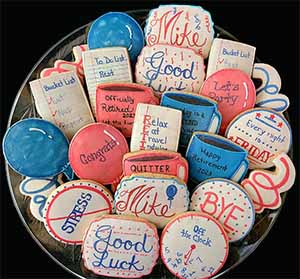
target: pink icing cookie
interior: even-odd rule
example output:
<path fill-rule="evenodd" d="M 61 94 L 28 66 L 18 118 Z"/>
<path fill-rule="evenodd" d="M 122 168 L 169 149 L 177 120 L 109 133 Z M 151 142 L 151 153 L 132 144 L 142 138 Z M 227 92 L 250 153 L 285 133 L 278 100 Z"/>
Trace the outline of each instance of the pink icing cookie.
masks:
<path fill-rule="evenodd" d="M 222 69 L 209 76 L 207 80 L 204 82 L 200 91 L 200 94 L 206 96 L 215 100 L 218 104 L 218 109 L 222 115 L 222 121 L 220 130 L 221 134 L 224 134 L 226 128 L 231 120 L 240 113 L 246 110 L 254 107 L 256 98 L 256 92 L 255 87 L 252 81 L 248 75 L 242 71 L 237 69 Z"/>
<path fill-rule="evenodd" d="M 287 154 L 283 153 L 278 154 L 273 160 L 273 164 L 275 165 L 275 171 L 259 170 L 255 170 L 250 173 L 249 178 L 245 179 L 241 183 L 252 199 L 257 213 L 261 213 L 265 208 L 276 209 L 281 206 L 281 198 L 280 194 L 289 190 L 293 185 L 295 181 L 296 172 L 293 163 Z"/>
<path fill-rule="evenodd" d="M 211 277 L 217 273 L 222 267 L 225 264 L 228 254 L 229 247 L 227 234 L 219 222 L 209 215 L 199 212 L 186 212 L 172 219 L 164 229 L 161 236 L 161 257 L 163 262 L 170 272 L 180 279 L 202 279 Z"/>
<path fill-rule="evenodd" d="M 89 225 L 92 220 L 104 214 L 108 214 L 112 212 L 112 208 L 113 198 L 109 191 L 103 186 L 95 182 L 87 180 L 76 180 L 63 184 L 53 191 L 47 200 L 44 210 L 44 224 L 49 234 L 57 240 L 64 243 L 72 245 L 78 245 L 82 243 L 85 230 Z"/>
<path fill-rule="evenodd" d="M 189 193 L 186 184 L 182 181 L 172 176 L 157 174 L 142 173 L 138 174 L 134 174 L 129 177 L 123 177 L 115 195 L 114 203 L 117 214 L 121 214 L 132 215 L 144 218 L 155 224 L 158 228 L 162 228 L 178 213 L 184 212 L 188 210 L 189 202 Z"/>
<path fill-rule="evenodd" d="M 211 215 L 219 221 L 223 226 L 228 235 L 229 241 L 233 242 L 242 239 L 250 232 L 255 220 L 255 212 L 253 204 L 247 193 L 236 183 L 226 179 L 214 178 L 205 181 L 197 186 L 192 195 L 190 207 L 191 210 L 200 211 Z"/>
<path fill-rule="evenodd" d="M 188 164 L 186 160 L 182 157 L 180 153 L 168 151 L 158 150 L 146 150 L 144 151 L 140 151 L 128 153 L 123 157 L 123 172 L 124 176 L 129 176 L 134 173 L 140 173 L 144 172 L 153 173 L 157 173 L 175 176 L 187 182 L 188 178 Z"/>
<path fill-rule="evenodd" d="M 155 226 L 143 219 L 134 217 L 127 217 L 112 215 L 106 215 L 92 222 L 86 233 L 82 249 L 82 257 L 85 267 L 96 275 L 100 275 L 119 278 L 138 278 L 150 274 L 157 261 L 159 254 L 159 240 L 157 230 Z"/>
<path fill-rule="evenodd" d="M 177 47 L 168 45 L 155 45 L 151 47 L 148 46 L 144 47 L 140 55 L 136 64 L 136 70 L 135 72 L 136 82 L 153 88 L 156 93 L 160 94 L 166 91 L 181 91 L 193 93 L 198 93 L 205 77 L 203 57 L 190 49 Z"/>
<path fill-rule="evenodd" d="M 119 129 L 123 133 L 125 137 L 131 137 L 131 135 L 136 108 L 138 103 L 153 104 L 159 104 L 158 99 L 155 97 L 151 88 L 142 85 L 131 83 L 108 83 L 106 84 L 99 84 L 97 88 L 96 97 L 96 111 L 97 121 L 109 124 Z"/>
<path fill-rule="evenodd" d="M 41 71 L 40 76 L 42 78 L 50 76 L 53 74 L 71 71 L 75 71 L 79 78 L 80 78 L 81 82 L 84 82 L 84 72 L 82 60 L 82 53 L 88 49 L 87 45 L 78 45 L 80 46 L 75 46 L 73 49 L 74 61 L 72 61 L 56 60 L 53 68 L 46 68 Z"/>
<path fill-rule="evenodd" d="M 77 176 L 81 178 L 94 180 L 98 182 L 106 185 L 114 182 L 120 178 L 122 174 L 122 161 L 123 155 L 129 151 L 127 142 L 122 133 L 115 128 L 107 124 L 99 123 L 94 123 L 84 127 L 77 132 L 70 143 L 69 152 L 69 160 L 72 168 Z"/>

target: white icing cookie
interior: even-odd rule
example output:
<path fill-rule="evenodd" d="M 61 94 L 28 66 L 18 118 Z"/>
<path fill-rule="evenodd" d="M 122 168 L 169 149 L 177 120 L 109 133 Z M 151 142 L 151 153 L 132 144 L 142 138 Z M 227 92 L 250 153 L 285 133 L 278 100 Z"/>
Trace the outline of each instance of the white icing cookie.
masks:
<path fill-rule="evenodd" d="M 224 229 L 214 218 L 206 214 L 198 212 L 188 212 L 177 216 L 171 221 L 168 224 L 163 231 L 161 237 L 161 257 L 163 262 L 171 273 L 182 279 L 196 279 L 209 278 L 218 272 L 222 267 L 226 261 L 228 254 L 229 245 L 228 244 L 228 238 Z"/>
<path fill-rule="evenodd" d="M 184 182 L 173 176 L 158 174 L 141 173 L 139 174 L 134 174 L 129 177 L 124 177 L 121 181 L 119 186 L 118 186 L 114 201 L 116 212 L 118 214 L 126 214 L 144 218 L 155 224 L 158 228 L 162 228 L 167 224 L 169 220 L 173 218 L 175 214 L 184 212 L 188 210 L 189 202 L 189 193 L 186 185 Z"/>
<path fill-rule="evenodd" d="M 255 220 L 255 212 L 253 203 L 247 193 L 236 183 L 226 179 L 214 178 L 205 181 L 198 185 L 192 195 L 190 207 L 191 210 L 200 211 L 211 215 L 219 221 L 223 226 L 228 235 L 229 241 L 232 242 L 237 241 L 245 237 L 250 232 Z"/>
<path fill-rule="evenodd" d="M 156 228 L 150 223 L 143 219 L 134 217 L 126 217 L 114 215 L 106 215 L 92 222 L 85 235 L 82 251 L 82 257 L 85 267 L 89 270 L 98 275 L 121 278 L 138 278 L 151 273 L 159 255 L 159 240 Z"/>
<path fill-rule="evenodd" d="M 60 186 L 55 190 L 51 194 L 47 200 L 46 206 L 44 210 L 44 223 L 47 230 L 52 237 L 61 242 L 74 245 L 82 243 L 85 230 L 93 219 L 104 214 L 108 214 L 112 212 L 112 205 L 113 201 L 112 196 L 108 190 L 102 185 L 92 181 L 86 180 L 77 180 L 68 182 Z"/>

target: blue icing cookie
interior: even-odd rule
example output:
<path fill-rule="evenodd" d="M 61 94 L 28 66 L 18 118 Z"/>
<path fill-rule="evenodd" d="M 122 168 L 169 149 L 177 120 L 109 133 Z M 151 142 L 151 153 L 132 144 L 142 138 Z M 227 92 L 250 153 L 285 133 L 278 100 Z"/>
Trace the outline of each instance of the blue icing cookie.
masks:
<path fill-rule="evenodd" d="M 135 62 L 137 57 L 140 53 L 144 45 L 144 36 L 143 31 L 137 21 L 125 13 L 119 12 L 110 12 L 101 16 L 93 22 L 88 33 L 87 40 L 88 45 L 89 49 L 92 49 L 108 47 L 126 47 L 129 53 L 131 61 Z"/>
<path fill-rule="evenodd" d="M 48 177 L 56 175 L 63 172 L 72 180 L 73 173 L 69 165 L 68 154 L 69 143 L 68 140 L 58 127 L 48 121 L 36 118 L 22 120 L 17 122 L 8 129 L 3 140 L 3 152 L 6 160 L 12 169 L 25 176 L 34 177 Z"/>

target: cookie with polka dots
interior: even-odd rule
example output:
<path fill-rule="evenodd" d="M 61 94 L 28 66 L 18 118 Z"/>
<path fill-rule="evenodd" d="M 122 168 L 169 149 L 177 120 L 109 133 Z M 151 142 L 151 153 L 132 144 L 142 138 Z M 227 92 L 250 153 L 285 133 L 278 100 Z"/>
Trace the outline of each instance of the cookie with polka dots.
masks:
<path fill-rule="evenodd" d="M 117 214 L 122 214 L 131 215 L 144 218 L 155 224 L 158 228 L 162 228 L 178 213 L 184 212 L 188 210 L 189 202 L 189 193 L 186 184 L 175 176 L 163 175 L 164 174 L 140 173 L 123 178 L 118 186 L 114 201 L 115 209 Z"/>
<path fill-rule="evenodd" d="M 156 227 L 144 219 L 135 217 L 128 216 L 106 215 L 94 220 L 90 225 L 85 235 L 82 250 L 82 256 L 84 267 L 97 275 L 121 278 L 138 278 L 150 274 L 157 261 L 159 254 L 159 239 Z"/>
<path fill-rule="evenodd" d="M 136 82 L 151 87 L 158 95 L 166 91 L 181 91 L 193 93 L 198 93 L 205 77 L 204 65 L 204 61 L 202 56 L 191 49 L 183 48 L 161 44 L 151 46 L 145 46 L 137 60 L 135 74 Z"/>
<path fill-rule="evenodd" d="M 223 226 L 228 235 L 229 241 L 232 242 L 237 241 L 245 237 L 250 232 L 255 220 L 255 210 L 252 201 L 246 192 L 236 183 L 227 179 L 216 178 L 205 181 L 198 185 L 192 195 L 191 199 L 190 208 L 191 210 L 200 211 L 211 215 L 219 221 Z"/>
<path fill-rule="evenodd" d="M 44 225 L 51 236 L 62 243 L 73 245 L 79 245 L 82 243 L 84 234 L 86 229 L 92 220 L 104 214 L 109 214 L 112 212 L 113 198 L 110 192 L 102 185 L 93 181 L 87 180 L 77 180 L 75 181 L 71 181 L 61 185 L 51 193 L 47 200 L 44 210 Z"/>
<path fill-rule="evenodd" d="M 161 236 L 161 257 L 163 262 L 170 272 L 180 279 L 199 279 L 212 277 L 214 275 L 220 270 L 227 260 L 229 246 L 227 234 L 222 226 L 216 219 L 211 216 L 201 212 L 188 212 L 181 214 L 171 220 L 164 229 Z"/>
<path fill-rule="evenodd" d="M 231 122 L 227 128 L 225 136 L 248 151 L 248 158 L 250 163 L 249 168 L 252 169 L 263 169 L 271 167 L 274 165 L 273 160 L 278 153 L 283 152 L 287 153 L 291 147 L 292 139 L 292 135 L 291 128 L 288 122 L 282 114 L 270 109 L 264 108 L 256 108 L 244 112 L 240 114 L 234 119 Z"/>

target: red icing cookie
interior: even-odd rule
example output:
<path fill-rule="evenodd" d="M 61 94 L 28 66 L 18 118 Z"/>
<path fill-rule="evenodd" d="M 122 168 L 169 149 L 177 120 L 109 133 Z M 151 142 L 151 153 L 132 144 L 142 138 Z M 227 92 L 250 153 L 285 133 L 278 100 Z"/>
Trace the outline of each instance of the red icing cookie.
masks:
<path fill-rule="evenodd" d="M 230 121 L 236 116 L 242 112 L 246 110 L 254 107 L 256 99 L 256 90 L 254 85 L 252 81 L 247 74 L 240 70 L 236 69 L 222 69 L 209 76 L 207 80 L 204 82 L 200 91 L 200 94 L 208 97 L 213 99 L 218 102 L 218 108 L 222 116 L 222 121 L 220 130 L 221 134 L 223 134 Z"/>
<path fill-rule="evenodd" d="M 84 127 L 77 132 L 70 143 L 69 152 L 69 160 L 72 168 L 78 177 L 88 179 L 94 180 L 103 184 L 111 184 L 120 178 L 122 174 L 122 156 L 128 152 L 128 145 L 125 138 L 119 130 L 109 125 L 101 123 L 94 123 L 96 124 L 91 124 Z"/>

